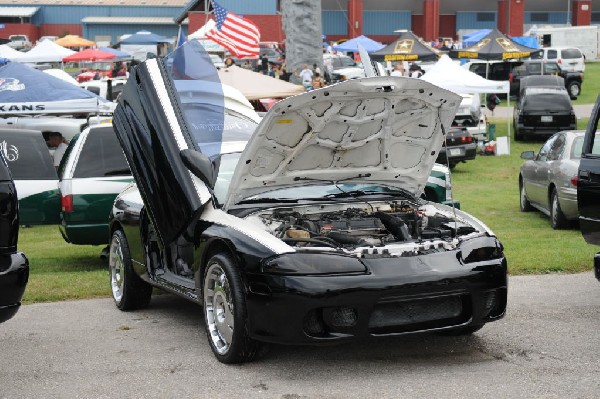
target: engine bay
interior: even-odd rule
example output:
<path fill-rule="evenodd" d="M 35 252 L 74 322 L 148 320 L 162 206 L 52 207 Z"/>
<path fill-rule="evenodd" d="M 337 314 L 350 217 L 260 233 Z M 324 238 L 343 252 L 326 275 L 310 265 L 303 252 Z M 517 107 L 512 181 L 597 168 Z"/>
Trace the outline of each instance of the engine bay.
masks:
<path fill-rule="evenodd" d="M 432 247 L 432 243 L 437 242 L 433 247 L 454 247 L 453 242 L 457 237 L 480 232 L 471 225 L 455 217 L 451 211 L 447 214 L 430 205 L 421 206 L 411 201 L 400 201 L 391 203 L 363 204 L 351 204 L 322 207 L 302 207 L 276 208 L 269 212 L 261 212 L 252 216 L 258 218 L 269 232 L 289 245 L 298 248 L 327 248 L 351 251 L 359 249 L 364 253 L 373 253 L 373 248 L 412 243 L 411 247 Z"/>

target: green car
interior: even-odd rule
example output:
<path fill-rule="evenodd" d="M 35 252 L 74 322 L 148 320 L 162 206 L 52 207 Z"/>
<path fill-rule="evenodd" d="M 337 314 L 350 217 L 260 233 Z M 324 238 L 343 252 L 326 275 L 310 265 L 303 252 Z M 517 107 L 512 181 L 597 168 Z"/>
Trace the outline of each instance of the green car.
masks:
<path fill-rule="evenodd" d="M 89 127 L 71 141 L 58 170 L 61 207 L 59 228 L 65 240 L 70 243 L 80 245 L 96 245 L 109 244 L 108 218 L 115 198 L 133 179 L 120 145 L 110 123 Z"/>
<path fill-rule="evenodd" d="M 452 194 L 451 178 L 450 171 L 447 166 L 435 163 L 428 179 L 423 195 L 423 198 L 435 202 L 450 206 L 455 205 L 453 206 L 460 210 L 460 201 L 453 199 Z"/>

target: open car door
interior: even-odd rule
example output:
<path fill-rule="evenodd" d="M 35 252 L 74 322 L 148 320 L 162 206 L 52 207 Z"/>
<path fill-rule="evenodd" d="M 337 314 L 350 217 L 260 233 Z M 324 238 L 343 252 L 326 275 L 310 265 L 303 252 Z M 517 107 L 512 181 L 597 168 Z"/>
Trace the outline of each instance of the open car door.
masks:
<path fill-rule="evenodd" d="M 587 126 L 579 169 L 578 176 L 578 187 L 577 191 L 578 201 L 580 228 L 585 239 L 588 243 L 600 245 L 600 138 L 596 133 L 600 116 L 600 95 L 596 102 Z"/>
<path fill-rule="evenodd" d="M 145 207 L 163 245 L 169 245 L 185 230 L 211 198 L 217 172 L 224 121 L 224 102 L 222 89 L 217 72 L 208 55 L 196 40 L 181 46 L 167 58 L 149 59 L 135 68 L 130 76 L 114 114 L 113 125 L 143 199 Z"/>
<path fill-rule="evenodd" d="M 0 128 L 0 149 L 3 153 L 15 184 L 19 202 L 19 223 L 25 225 L 60 224 L 60 197 L 58 189 L 58 177 L 48 148 L 41 132 L 40 131 Z"/>

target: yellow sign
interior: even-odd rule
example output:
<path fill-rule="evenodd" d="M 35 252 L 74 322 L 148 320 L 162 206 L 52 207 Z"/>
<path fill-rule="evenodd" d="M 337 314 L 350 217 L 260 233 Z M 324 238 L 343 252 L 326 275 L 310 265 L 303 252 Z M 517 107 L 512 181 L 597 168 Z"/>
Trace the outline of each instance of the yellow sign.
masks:
<path fill-rule="evenodd" d="M 517 58 L 525 58 L 530 56 L 530 52 L 520 52 L 516 51 L 518 52 L 514 52 L 504 53 L 502 54 L 502 58 L 503 60 Z"/>
<path fill-rule="evenodd" d="M 418 55 L 416 54 L 394 54 L 390 55 L 385 55 L 384 57 L 384 61 L 413 61 L 418 60 Z"/>
<path fill-rule="evenodd" d="M 276 120 L 276 124 L 289 124 L 293 123 L 293 120 L 287 119 L 281 119 L 277 121 Z"/>
<path fill-rule="evenodd" d="M 459 50 L 458 54 L 458 58 L 462 58 L 475 59 L 479 56 L 477 52 L 460 52 Z"/>

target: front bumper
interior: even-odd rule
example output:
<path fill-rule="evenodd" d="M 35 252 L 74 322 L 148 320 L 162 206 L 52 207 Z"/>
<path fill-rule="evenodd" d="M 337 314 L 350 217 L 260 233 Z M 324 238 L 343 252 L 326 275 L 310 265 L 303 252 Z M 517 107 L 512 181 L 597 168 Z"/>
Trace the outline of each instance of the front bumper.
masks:
<path fill-rule="evenodd" d="M 505 258 L 463 265 L 458 259 L 456 250 L 418 256 L 395 258 L 362 259 L 368 270 L 367 274 L 328 276 L 287 276 L 256 274 L 247 274 L 248 294 L 248 332 L 255 339 L 268 342 L 291 344 L 319 344 L 349 341 L 368 337 L 409 334 L 428 331 L 438 331 L 473 325 L 480 325 L 503 317 L 506 307 L 507 283 Z"/>
<path fill-rule="evenodd" d="M 0 255 L 0 323 L 8 320 L 16 314 L 20 306 L 23 295 L 28 281 L 29 273 L 29 265 L 28 260 L 24 254 L 20 252 L 6 255 Z"/>

